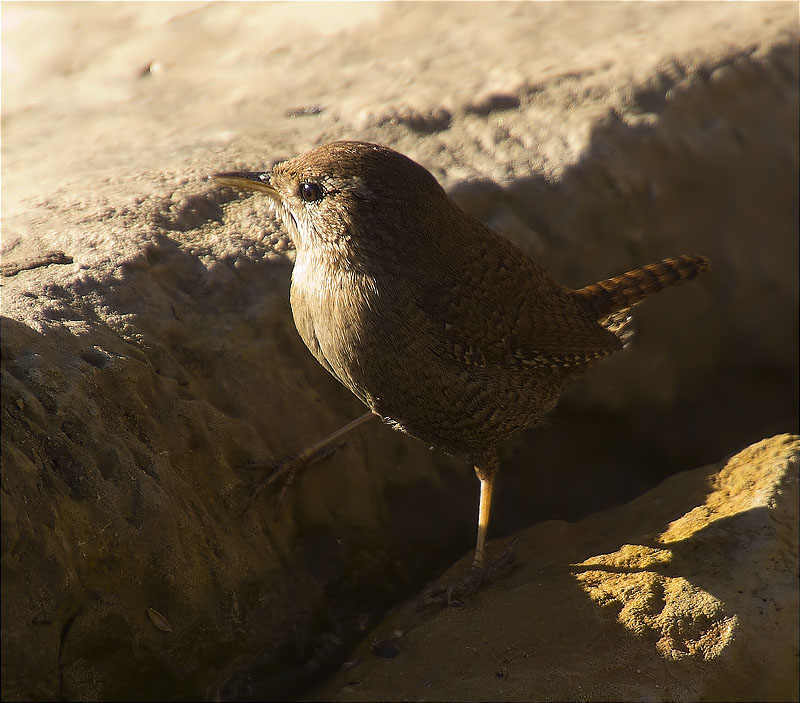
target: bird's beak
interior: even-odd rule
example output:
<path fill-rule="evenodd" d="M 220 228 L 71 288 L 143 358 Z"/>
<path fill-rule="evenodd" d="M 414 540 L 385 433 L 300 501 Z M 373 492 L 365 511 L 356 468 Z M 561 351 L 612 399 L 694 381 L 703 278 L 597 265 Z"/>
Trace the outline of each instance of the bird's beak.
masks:
<path fill-rule="evenodd" d="M 263 192 L 276 201 L 280 201 L 280 197 L 276 189 L 269 185 L 269 172 L 225 172 L 213 174 L 210 178 L 224 185 L 245 190 L 250 190 Z"/>

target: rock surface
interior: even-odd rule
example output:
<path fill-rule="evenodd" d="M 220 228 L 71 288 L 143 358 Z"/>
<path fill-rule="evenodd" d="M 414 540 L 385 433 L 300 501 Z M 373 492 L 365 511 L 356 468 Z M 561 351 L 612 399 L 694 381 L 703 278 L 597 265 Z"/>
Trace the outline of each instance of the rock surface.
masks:
<path fill-rule="evenodd" d="M 361 406 L 312 359 L 293 329 L 287 298 L 293 250 L 260 199 L 220 191 L 204 180 L 208 172 L 263 167 L 322 142 L 351 137 L 386 143 L 427 165 L 465 208 L 518 243 L 562 281 L 577 286 L 684 250 L 711 256 L 714 273 L 641 306 L 634 345 L 578 382 L 547 425 L 508 446 L 497 493 L 493 531 L 505 535 L 545 518 L 575 519 L 634 497 L 678 469 L 710 463 L 750 443 L 797 427 L 798 31 L 793 3 L 211 4 L 4 4 L 3 9 L 2 394 L 2 696 L 4 700 L 288 698 L 336 667 L 384 609 L 407 597 L 472 544 L 477 484 L 470 468 L 377 424 L 361 429 L 343 449 L 299 479 L 281 509 L 268 493 L 248 507 L 250 488 L 262 475 L 243 465 L 293 452 L 362 412 Z M 619 674 L 646 698 L 662 697 L 629 667 Z"/>
<path fill-rule="evenodd" d="M 516 572 L 470 599 L 463 607 L 419 614 L 413 601 L 397 608 L 358 646 L 346 668 L 313 696 L 314 700 L 365 701 L 414 700 L 672 700 L 780 701 L 797 699 L 800 626 L 798 622 L 798 501 L 800 436 L 783 435 L 752 445 L 724 463 L 678 474 L 629 504 L 587 517 L 578 523 L 545 521 L 516 535 L 520 560 Z M 455 581 L 469 568 L 469 555 L 442 577 Z"/>

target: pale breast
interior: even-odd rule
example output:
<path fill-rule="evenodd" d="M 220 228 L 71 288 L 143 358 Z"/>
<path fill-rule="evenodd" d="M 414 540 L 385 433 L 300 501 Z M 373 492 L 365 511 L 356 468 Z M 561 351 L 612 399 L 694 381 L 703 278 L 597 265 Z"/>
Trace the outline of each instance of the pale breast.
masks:
<path fill-rule="evenodd" d="M 364 323 L 367 304 L 366 299 L 371 283 L 362 276 L 325 266 L 316 261 L 298 257 L 293 273 L 290 299 L 295 324 L 301 337 L 311 352 L 324 367 L 364 402 L 368 403 L 368 391 L 362 371 L 360 360 L 364 345 Z"/>

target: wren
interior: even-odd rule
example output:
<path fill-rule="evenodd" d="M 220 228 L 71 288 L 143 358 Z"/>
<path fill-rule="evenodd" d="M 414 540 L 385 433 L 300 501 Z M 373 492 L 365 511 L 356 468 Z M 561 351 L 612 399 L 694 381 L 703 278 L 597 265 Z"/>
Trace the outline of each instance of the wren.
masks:
<path fill-rule="evenodd" d="M 460 209 L 426 168 L 385 146 L 344 140 L 325 144 L 275 166 L 271 173 L 234 172 L 214 176 L 221 184 L 265 193 L 297 248 L 289 298 L 297 330 L 316 359 L 370 409 L 345 428 L 346 432 L 375 414 L 405 433 L 472 461 L 481 484 L 477 541 L 472 572 L 483 571 L 493 482 L 499 469 L 498 445 L 521 430 L 534 426 L 554 407 L 566 382 L 596 360 L 623 348 L 628 334 L 629 309 L 648 295 L 693 278 L 710 267 L 707 257 L 685 255 L 655 263 L 574 291 L 559 284 L 515 245 Z"/>

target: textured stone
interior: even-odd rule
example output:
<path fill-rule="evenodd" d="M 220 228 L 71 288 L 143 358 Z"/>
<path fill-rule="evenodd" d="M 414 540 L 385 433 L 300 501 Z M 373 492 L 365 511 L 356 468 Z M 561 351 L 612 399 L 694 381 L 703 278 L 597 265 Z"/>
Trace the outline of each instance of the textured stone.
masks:
<path fill-rule="evenodd" d="M 800 436 L 781 435 L 751 446 L 724 463 L 677 474 L 633 502 L 589 517 L 577 523 L 544 522 L 522 531 L 515 538 L 520 557 L 518 571 L 470 600 L 463 608 L 418 615 L 413 600 L 390 613 L 351 655 L 351 665 L 312 697 L 316 700 L 358 701 L 363 700 L 792 700 L 798 697 L 798 575 L 798 501 Z M 454 580 L 469 567 L 469 554 L 442 577 Z M 396 655 L 386 659 L 374 643 L 392 641 Z"/>

